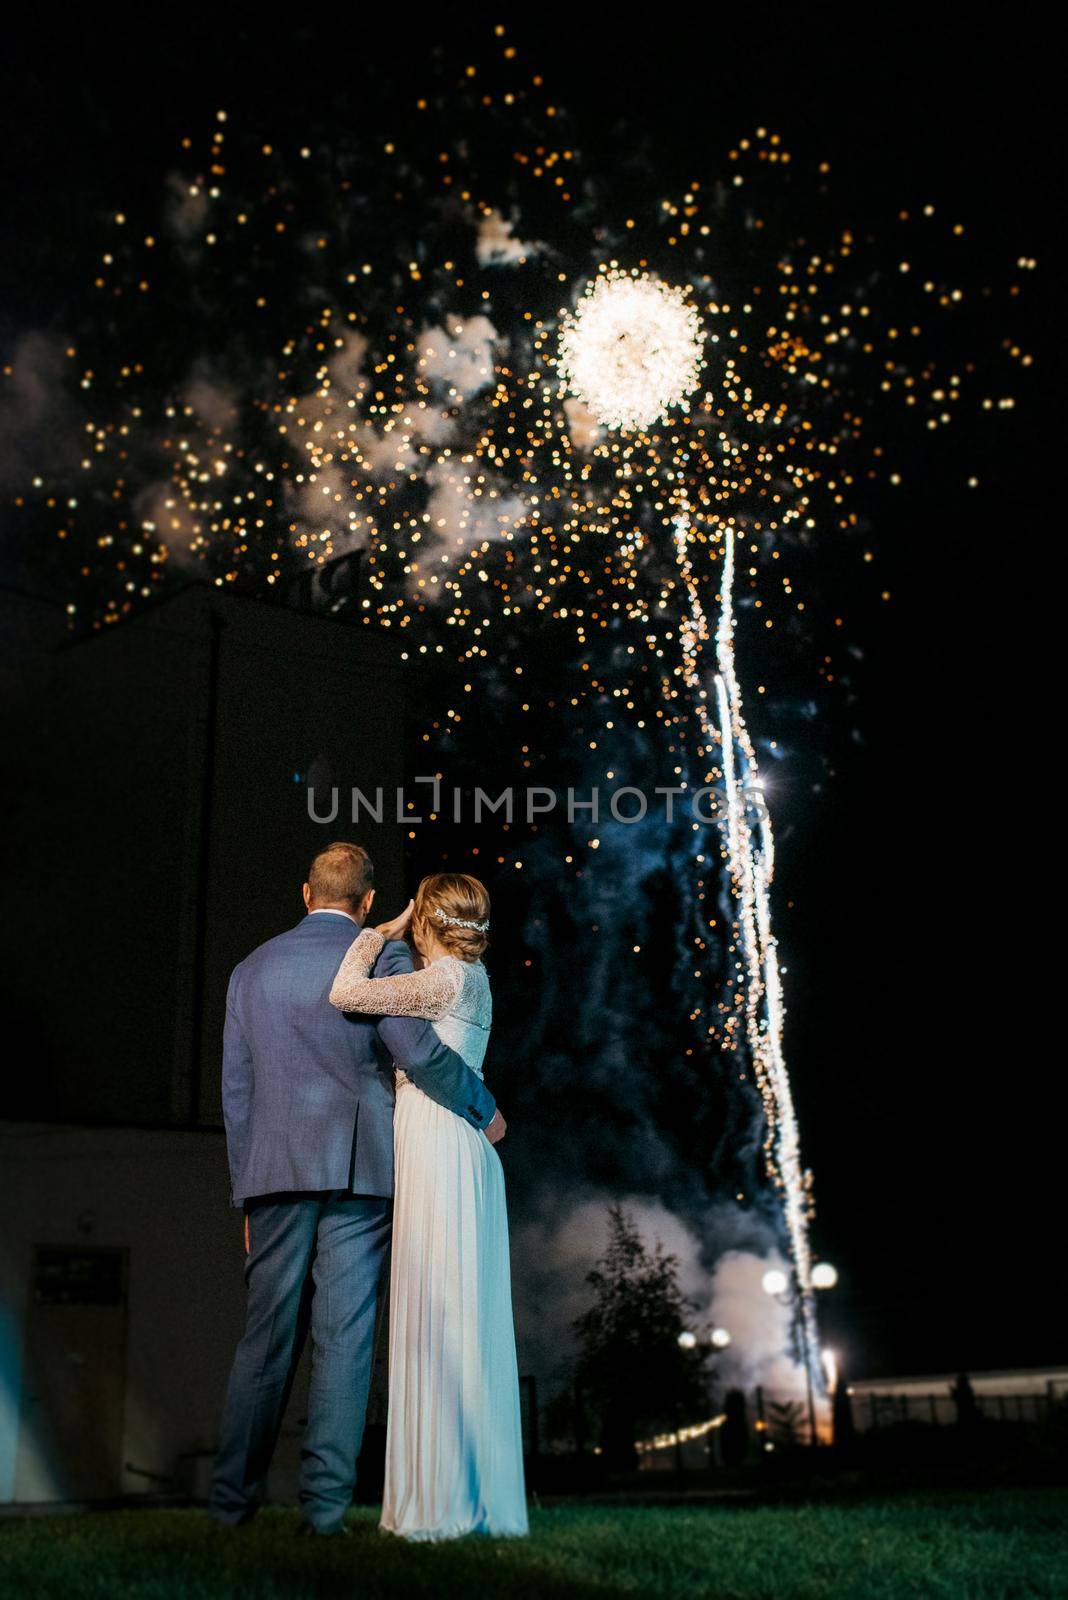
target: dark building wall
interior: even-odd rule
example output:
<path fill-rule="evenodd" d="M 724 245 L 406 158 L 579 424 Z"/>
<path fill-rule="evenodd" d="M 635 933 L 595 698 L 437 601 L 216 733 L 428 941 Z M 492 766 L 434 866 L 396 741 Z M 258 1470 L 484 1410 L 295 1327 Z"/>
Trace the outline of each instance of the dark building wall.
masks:
<path fill-rule="evenodd" d="M 0 1001 L 14 1024 L 16 1066 L 4 1106 L 19 1115 L 131 1122 L 217 1122 L 223 1009 L 228 972 L 252 947 L 300 920 L 300 885 L 314 850 L 335 837 L 357 837 L 375 857 L 382 906 L 401 904 L 404 843 L 395 821 L 351 827 L 347 803 L 349 786 L 384 787 L 389 802 L 403 774 L 403 677 L 398 651 L 349 627 L 195 586 L 130 623 L 61 650 L 5 683 L 6 909 L 0 928 Z M 308 775 L 343 788 L 338 821 L 322 827 L 307 816 Z"/>
<path fill-rule="evenodd" d="M 5 947 L 0 982 L 21 1023 L 21 1081 L 13 1082 L 17 1110 L 61 1117 L 167 1121 L 176 1109 L 172 1097 L 183 983 L 189 979 L 182 938 L 183 870 L 194 746 L 195 658 L 189 637 L 131 627 L 61 652 L 28 686 L 19 748 L 23 754 L 4 890 L 14 901 L 0 934 Z"/>
<path fill-rule="evenodd" d="M 0 586 L 0 687 L 7 680 L 22 672 L 28 663 L 41 660 L 53 654 L 68 638 L 67 615 L 63 605 L 55 601 L 5 586 Z"/>
<path fill-rule="evenodd" d="M 206 906 L 207 971 L 220 976 L 264 939 L 296 923 L 303 914 L 300 891 L 312 853 L 334 838 L 354 838 L 369 849 L 375 862 L 380 906 L 399 910 L 403 888 L 403 840 L 387 802 L 381 826 L 363 821 L 353 828 L 348 798 L 353 783 L 368 792 L 383 786 L 388 803 L 403 780 L 403 680 L 395 652 L 341 625 L 265 608 L 238 605 L 227 619 L 220 641 L 220 683 Z M 202 1114 L 213 1119 L 219 1110 L 218 1049 L 223 1023 L 226 982 L 210 981 L 205 988 L 204 1028 L 206 1073 L 201 1098 Z M 325 816 L 332 782 L 341 789 L 338 821 L 329 825 L 316 824 L 308 815 L 307 782 L 314 775 Z M 265 610 L 272 624 L 267 637 L 259 619 Z"/>

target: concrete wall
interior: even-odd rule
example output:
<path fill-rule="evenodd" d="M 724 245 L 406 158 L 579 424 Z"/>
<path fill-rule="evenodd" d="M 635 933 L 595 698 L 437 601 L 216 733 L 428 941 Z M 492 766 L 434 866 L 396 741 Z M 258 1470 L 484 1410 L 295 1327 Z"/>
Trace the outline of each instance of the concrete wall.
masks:
<path fill-rule="evenodd" d="M 242 1218 L 229 1208 L 223 1138 L 211 1133 L 53 1127 L 28 1123 L 0 1125 L 0 1199 L 4 1220 L 0 1260 L 0 1300 L 5 1327 L 0 1403 L 0 1501 L 38 1502 L 87 1497 L 72 1447 L 81 1423 L 90 1424 L 117 1361 L 123 1374 L 117 1476 L 113 1485 L 101 1471 L 96 1492 L 157 1492 L 175 1478 L 180 1456 L 213 1449 L 227 1371 L 241 1327 L 244 1304 Z M 107 1314 L 103 1308 L 58 1307 L 58 1332 L 45 1349 L 27 1349 L 27 1336 L 35 1314 L 34 1267 L 41 1246 L 91 1252 L 119 1248 L 128 1252 L 123 1347 L 102 1349 L 93 1325 Z"/>

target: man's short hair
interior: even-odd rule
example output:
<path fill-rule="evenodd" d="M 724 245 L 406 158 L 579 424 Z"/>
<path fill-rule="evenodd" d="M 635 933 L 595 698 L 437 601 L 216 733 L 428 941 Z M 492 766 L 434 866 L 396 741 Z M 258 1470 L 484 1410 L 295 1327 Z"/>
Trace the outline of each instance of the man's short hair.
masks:
<path fill-rule="evenodd" d="M 357 844 L 335 841 L 315 856 L 309 869 L 308 882 L 312 902 L 321 905 L 336 905 L 355 912 L 364 896 L 373 886 L 374 879 L 373 864 L 366 850 Z"/>

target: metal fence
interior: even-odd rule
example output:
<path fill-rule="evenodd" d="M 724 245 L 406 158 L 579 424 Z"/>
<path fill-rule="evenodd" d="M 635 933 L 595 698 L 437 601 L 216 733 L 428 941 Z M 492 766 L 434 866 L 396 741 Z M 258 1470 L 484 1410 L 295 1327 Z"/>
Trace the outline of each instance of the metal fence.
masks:
<path fill-rule="evenodd" d="M 952 1394 L 944 1391 L 925 1394 L 851 1394 L 851 1402 L 854 1424 L 859 1430 L 886 1428 L 911 1423 L 943 1426 L 956 1424 L 962 1420 L 962 1412 Z M 1041 1392 L 975 1393 L 969 1403 L 973 1414 L 985 1419 L 1009 1422 L 1034 1423 L 1048 1421 L 1057 1405 L 1065 1403 L 1065 1397 L 1052 1391 Z"/>

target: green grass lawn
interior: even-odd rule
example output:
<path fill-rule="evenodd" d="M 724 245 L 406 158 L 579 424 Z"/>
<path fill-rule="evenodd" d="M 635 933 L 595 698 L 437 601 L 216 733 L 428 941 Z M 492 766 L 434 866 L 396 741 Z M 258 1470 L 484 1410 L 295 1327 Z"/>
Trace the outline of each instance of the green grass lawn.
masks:
<path fill-rule="evenodd" d="M 0 1594 L 7 1600 L 108 1600 L 119 1595 L 151 1600 L 277 1600 L 282 1597 L 479 1596 L 614 1600 L 626 1596 L 690 1600 L 797 1600 L 821 1597 L 873 1600 L 893 1596 L 937 1596 L 965 1600 L 1068 1596 L 1068 1507 L 1065 1495 L 1046 1490 L 885 1498 L 834 1505 L 653 1507 L 564 1504 L 535 1511 L 528 1541 L 472 1539 L 445 1546 L 410 1546 L 377 1532 L 373 1511 L 351 1512 L 352 1539 L 298 1541 L 294 1511 L 269 1510 L 248 1529 L 219 1533 L 201 1511 L 171 1510 L 95 1512 L 0 1521 Z"/>

